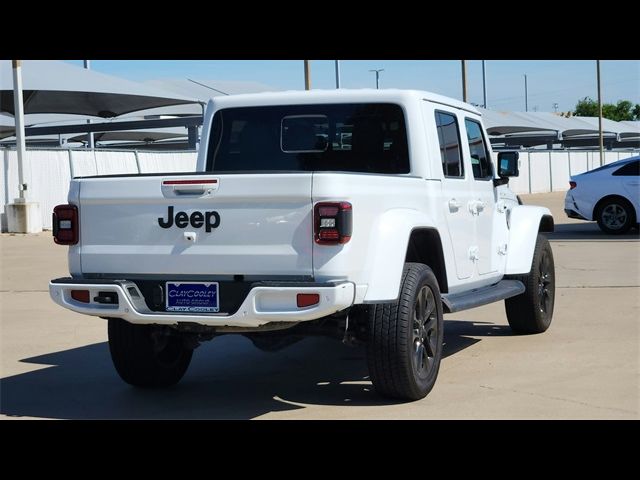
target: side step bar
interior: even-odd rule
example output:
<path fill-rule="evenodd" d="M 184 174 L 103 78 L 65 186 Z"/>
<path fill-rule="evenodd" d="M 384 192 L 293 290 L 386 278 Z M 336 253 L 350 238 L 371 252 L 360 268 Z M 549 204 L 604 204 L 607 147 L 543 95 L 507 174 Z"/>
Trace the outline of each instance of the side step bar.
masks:
<path fill-rule="evenodd" d="M 477 307 L 522 294 L 525 290 L 524 284 L 518 280 L 503 280 L 493 285 L 458 294 L 443 294 L 442 298 L 444 313 L 451 313 Z"/>

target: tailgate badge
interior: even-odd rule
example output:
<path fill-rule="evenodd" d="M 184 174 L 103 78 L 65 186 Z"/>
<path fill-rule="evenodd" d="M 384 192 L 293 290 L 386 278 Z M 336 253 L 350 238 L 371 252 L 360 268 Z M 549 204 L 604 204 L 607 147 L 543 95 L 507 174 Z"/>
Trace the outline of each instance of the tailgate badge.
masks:
<path fill-rule="evenodd" d="M 205 211 L 207 212 L 193 211 L 190 215 L 183 211 L 176 212 L 174 219 L 174 206 L 168 206 L 167 216 L 166 221 L 162 216 L 157 219 L 159 226 L 166 229 L 170 228 L 175 224 L 179 228 L 186 228 L 189 224 L 194 228 L 201 228 L 204 226 L 207 233 L 213 229 L 219 227 L 220 223 L 220 216 L 218 212 L 214 211 Z"/>

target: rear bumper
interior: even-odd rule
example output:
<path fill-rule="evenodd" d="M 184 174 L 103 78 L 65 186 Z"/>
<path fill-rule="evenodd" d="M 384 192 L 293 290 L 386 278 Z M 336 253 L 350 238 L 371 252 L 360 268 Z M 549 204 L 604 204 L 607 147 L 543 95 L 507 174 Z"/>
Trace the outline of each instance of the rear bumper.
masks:
<path fill-rule="evenodd" d="M 566 214 L 569 218 L 579 219 L 583 220 L 587 220 L 586 218 L 574 210 L 565 208 L 564 210 Z"/>
<path fill-rule="evenodd" d="M 564 211 L 566 215 L 570 218 L 585 220 L 590 220 L 586 216 L 581 213 L 577 203 L 574 198 L 570 191 L 566 194 L 565 198 Z"/>
<path fill-rule="evenodd" d="M 256 327 L 272 322 L 298 322 L 318 319 L 345 309 L 354 304 L 355 286 L 351 281 L 332 284 L 315 284 L 309 283 L 286 286 L 257 286 L 252 288 L 238 310 L 233 314 L 187 314 L 156 312 L 149 310 L 136 284 L 127 280 L 106 281 L 67 279 L 58 279 L 49 283 L 50 296 L 58 305 L 79 313 L 95 316 L 121 318 L 131 323 L 142 324 L 176 325 L 182 323 L 193 323 L 207 326 Z M 298 308 L 296 298 L 298 293 L 316 293 L 320 295 L 320 302 L 315 306 Z M 118 304 L 103 304 L 92 301 L 99 292 L 113 292 L 118 294 Z M 89 290 L 91 303 L 79 302 L 71 297 L 71 290 Z"/>

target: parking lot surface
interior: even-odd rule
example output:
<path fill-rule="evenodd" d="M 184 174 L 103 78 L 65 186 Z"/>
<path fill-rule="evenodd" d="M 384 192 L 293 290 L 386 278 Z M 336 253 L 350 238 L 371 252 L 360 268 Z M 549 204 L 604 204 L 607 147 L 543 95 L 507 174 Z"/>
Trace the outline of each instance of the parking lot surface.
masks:
<path fill-rule="evenodd" d="M 364 349 L 345 346 L 333 339 L 309 338 L 276 353 L 259 352 L 246 338 L 230 335 L 216 338 L 197 349 L 187 374 L 177 386 L 164 390 L 139 390 L 122 383 L 110 361 L 105 320 L 83 316 L 56 306 L 48 296 L 48 280 L 67 275 L 66 248 L 53 244 L 50 231 L 35 235 L 0 235 L 0 418 L 109 419 L 576 419 L 640 419 L 639 349 L 640 297 L 640 238 L 637 233 L 616 237 L 603 234 L 595 223 L 568 219 L 562 210 L 564 193 L 522 195 L 525 203 L 549 206 L 554 214 L 557 231 L 549 235 L 555 259 L 557 284 L 554 320 L 547 333 L 521 337 L 511 333 L 502 302 L 445 316 L 445 354 L 435 388 L 426 399 L 405 404 L 377 397 L 368 380 Z"/>

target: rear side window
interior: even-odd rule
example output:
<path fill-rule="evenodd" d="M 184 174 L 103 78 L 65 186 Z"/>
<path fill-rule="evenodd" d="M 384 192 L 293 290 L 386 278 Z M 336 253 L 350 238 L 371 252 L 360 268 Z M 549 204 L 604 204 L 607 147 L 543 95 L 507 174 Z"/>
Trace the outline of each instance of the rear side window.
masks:
<path fill-rule="evenodd" d="M 481 127 L 479 123 L 470 119 L 465 119 L 465 124 L 469 146 L 472 168 L 475 179 L 489 179 L 493 176 L 489 154 L 483 136 Z"/>
<path fill-rule="evenodd" d="M 617 176 L 640 176 L 640 160 L 636 161 L 630 162 L 616 170 L 612 175 Z"/>
<path fill-rule="evenodd" d="M 447 177 L 464 177 L 464 171 L 461 152 L 459 130 L 456 116 L 452 114 L 438 111 L 435 111 L 435 117 L 440 149 L 443 174 Z"/>
<path fill-rule="evenodd" d="M 583 173 L 580 175 L 585 175 L 609 169 L 614 169 L 618 167 L 619 165 L 614 164 L 610 164 L 601 166 L 590 170 Z"/>
<path fill-rule="evenodd" d="M 357 104 L 327 104 L 229 108 L 220 110 L 214 115 L 207 157 L 207 171 L 228 173 L 320 171 L 346 171 L 372 173 L 409 173 L 410 167 L 404 113 L 400 106 L 394 104 L 372 103 Z"/>

